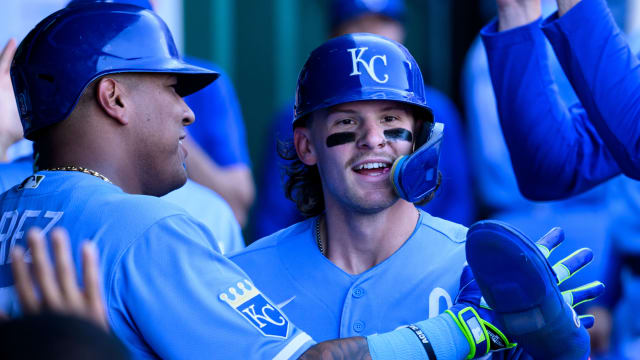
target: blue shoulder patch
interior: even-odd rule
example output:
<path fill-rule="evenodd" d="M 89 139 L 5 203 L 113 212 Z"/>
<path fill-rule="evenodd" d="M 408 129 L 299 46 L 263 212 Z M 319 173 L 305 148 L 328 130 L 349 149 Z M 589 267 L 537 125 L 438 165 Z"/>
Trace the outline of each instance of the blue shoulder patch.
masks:
<path fill-rule="evenodd" d="M 240 314 L 265 336 L 281 338 L 287 338 L 289 329 L 289 321 L 279 308 L 273 304 L 247 279 L 242 282 L 238 282 L 235 287 L 229 287 L 228 292 L 223 292 L 219 294 L 219 299 L 225 302 Z"/>

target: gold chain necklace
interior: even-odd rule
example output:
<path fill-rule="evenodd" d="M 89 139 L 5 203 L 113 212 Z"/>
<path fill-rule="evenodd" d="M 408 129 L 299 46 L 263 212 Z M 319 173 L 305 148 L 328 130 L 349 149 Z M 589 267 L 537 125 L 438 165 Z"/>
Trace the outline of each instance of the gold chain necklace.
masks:
<path fill-rule="evenodd" d="M 319 250 L 322 254 L 322 255 L 326 256 L 325 250 L 326 250 L 322 240 L 321 231 L 321 223 L 322 215 L 319 215 L 315 223 L 315 239 Z M 420 219 L 420 213 L 418 209 L 417 216 L 418 214 L 418 219 Z"/>
<path fill-rule="evenodd" d="M 320 224 L 321 218 L 321 214 L 317 219 L 315 225 L 315 237 L 318 248 L 324 257 L 325 256 L 326 256 L 325 252 L 325 248 L 322 242 L 321 233 L 321 228 Z"/>
<path fill-rule="evenodd" d="M 80 172 L 94 176 L 108 183 L 112 184 L 112 183 L 108 178 L 96 171 L 89 169 L 77 166 L 65 166 L 61 167 L 57 167 L 38 170 L 41 171 L 73 171 Z"/>

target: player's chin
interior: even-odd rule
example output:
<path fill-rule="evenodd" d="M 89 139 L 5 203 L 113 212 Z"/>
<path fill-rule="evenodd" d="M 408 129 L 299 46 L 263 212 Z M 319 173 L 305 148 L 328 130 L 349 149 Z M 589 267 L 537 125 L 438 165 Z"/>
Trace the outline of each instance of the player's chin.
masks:
<path fill-rule="evenodd" d="M 171 192 L 184 186 L 187 180 L 187 176 L 186 167 L 182 164 L 178 165 L 180 166 L 175 166 L 171 172 L 165 175 L 162 179 L 160 178 L 157 179 L 157 186 L 155 186 L 155 190 L 153 195 L 158 197 L 163 196 Z"/>
<path fill-rule="evenodd" d="M 371 214 L 380 212 L 387 209 L 395 204 L 399 199 L 394 193 L 390 192 L 379 192 L 371 192 L 365 193 L 360 196 L 356 206 L 361 213 L 369 213 Z"/>
<path fill-rule="evenodd" d="M 188 178 L 188 174 L 186 168 L 186 164 L 182 163 L 177 170 L 177 172 L 175 176 L 174 186 L 176 186 L 176 189 L 181 187 L 184 186 Z"/>

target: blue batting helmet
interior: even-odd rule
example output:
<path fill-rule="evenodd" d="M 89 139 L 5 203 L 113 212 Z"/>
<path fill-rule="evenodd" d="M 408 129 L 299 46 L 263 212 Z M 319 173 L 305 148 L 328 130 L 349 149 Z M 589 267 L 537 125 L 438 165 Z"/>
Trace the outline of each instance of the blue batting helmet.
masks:
<path fill-rule="evenodd" d="M 100 2 L 111 3 L 115 3 L 128 4 L 137 6 L 142 7 L 149 10 L 153 10 L 152 3 L 148 0 L 73 0 L 68 3 L 67 7 L 68 6 L 82 5 L 86 4 Z"/>
<path fill-rule="evenodd" d="M 70 6 L 58 11 L 44 19 L 27 35 L 18 48 L 11 67 L 11 75 L 16 99 L 25 135 L 29 139 L 34 138 L 34 132 L 63 120 L 71 113 L 85 88 L 93 81 L 104 75 L 118 73 L 165 73 L 178 75 L 177 92 L 182 96 L 188 95 L 206 86 L 220 76 L 216 72 L 187 64 L 181 60 L 171 34 L 165 23 L 153 12 L 137 6 L 111 3 L 95 3 L 82 6 Z"/>
<path fill-rule="evenodd" d="M 294 110 L 294 124 L 301 118 L 317 110 L 348 102 L 370 100 L 389 100 L 412 104 L 424 120 L 433 121 L 432 110 L 427 105 L 424 82 L 418 64 L 406 48 L 399 43 L 381 36 L 365 33 L 355 33 L 334 38 L 321 45 L 311 53 L 299 75 Z"/>
<path fill-rule="evenodd" d="M 333 29 L 348 21 L 356 18 L 365 14 L 375 14 L 382 15 L 403 23 L 405 11 L 405 5 L 403 0 L 332 0 L 330 12 L 331 20 L 331 25 Z"/>

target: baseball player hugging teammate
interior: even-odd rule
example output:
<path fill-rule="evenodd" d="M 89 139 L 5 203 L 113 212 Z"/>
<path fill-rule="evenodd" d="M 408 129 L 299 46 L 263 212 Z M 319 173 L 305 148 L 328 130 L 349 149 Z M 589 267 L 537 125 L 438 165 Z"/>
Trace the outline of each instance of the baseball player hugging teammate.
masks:
<path fill-rule="evenodd" d="M 561 232 L 555 229 L 535 244 L 513 229 L 498 223 L 481 223 L 469 228 L 427 215 L 413 204 L 427 202 L 439 185 L 438 160 L 444 127 L 432 116 L 419 67 L 405 47 L 387 38 L 365 33 L 345 35 L 329 40 L 312 52 L 299 76 L 293 122 L 294 142 L 282 152 L 291 162 L 287 194 L 310 218 L 259 241 L 230 260 L 221 255 L 211 231 L 180 208 L 156 198 L 185 183 L 184 154 L 180 142 L 194 115 L 181 98 L 215 81 L 218 73 L 182 62 L 165 23 L 151 11 L 131 5 L 100 3 L 65 8 L 45 18 L 21 43 L 11 69 L 24 135 L 37 143 L 39 171 L 0 196 L 2 252 L 0 305 L 5 312 L 18 313 L 8 256 L 15 246 L 31 245 L 37 266 L 47 262 L 40 237 L 56 226 L 66 227 L 77 272 L 82 239 L 91 239 L 100 254 L 100 280 L 108 326 L 135 358 L 249 358 L 468 359 L 486 356 L 520 358 L 547 356 L 572 359 L 589 357 L 588 318 L 578 318 L 571 306 L 599 295 L 603 284 L 595 283 L 570 291 L 566 302 L 557 285 L 589 262 L 590 251 L 577 251 L 552 268 L 545 258 L 562 240 Z M 53 290 L 51 278 L 37 278 L 41 289 Z M 60 77 L 63 67 L 76 69 L 74 78 Z M 521 256 L 509 256 L 502 262 L 487 261 L 515 251 Z M 94 26 L 101 21 L 110 24 L 108 32 Z M 14 267 L 18 279 L 24 280 L 24 268 Z M 30 226 L 41 226 L 42 232 L 25 233 Z M 18 252 L 13 263 L 24 264 L 23 254 Z M 42 291 L 45 306 L 53 291 Z M 478 281 L 464 262 L 468 257 Z M 58 265 L 70 261 L 56 255 Z"/>

